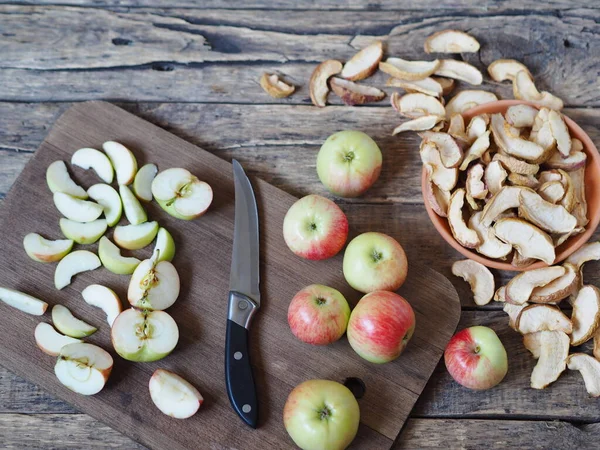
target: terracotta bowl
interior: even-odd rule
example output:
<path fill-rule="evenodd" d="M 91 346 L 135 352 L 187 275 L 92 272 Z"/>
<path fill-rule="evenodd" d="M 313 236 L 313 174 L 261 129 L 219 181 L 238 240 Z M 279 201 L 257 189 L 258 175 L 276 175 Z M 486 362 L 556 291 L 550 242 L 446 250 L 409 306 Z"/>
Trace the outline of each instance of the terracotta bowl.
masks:
<path fill-rule="evenodd" d="M 587 214 L 589 222 L 584 233 L 572 237 L 556 249 L 556 255 L 555 264 L 561 262 L 577 250 L 588 241 L 598 226 L 600 219 L 600 156 L 596 147 L 588 135 L 572 119 L 564 118 L 572 136 L 578 138 L 583 144 L 584 150 L 587 156 L 585 175 L 585 191 L 588 209 Z M 433 211 L 426 200 L 424 199 L 425 206 L 430 219 L 437 230 L 446 241 L 461 254 L 486 266 L 492 268 L 510 271 L 520 271 L 529 270 L 546 266 L 546 264 L 540 261 L 525 267 L 519 268 L 514 267 L 510 263 L 488 258 L 459 244 L 453 236 L 447 219 L 439 216 Z M 467 111 L 462 115 L 467 123 L 474 116 L 485 113 L 505 113 L 508 107 L 519 104 L 528 104 L 536 106 L 527 102 L 515 100 L 502 100 L 481 105 Z M 423 169 L 422 176 L 422 192 L 425 192 L 426 178 L 426 173 Z"/>

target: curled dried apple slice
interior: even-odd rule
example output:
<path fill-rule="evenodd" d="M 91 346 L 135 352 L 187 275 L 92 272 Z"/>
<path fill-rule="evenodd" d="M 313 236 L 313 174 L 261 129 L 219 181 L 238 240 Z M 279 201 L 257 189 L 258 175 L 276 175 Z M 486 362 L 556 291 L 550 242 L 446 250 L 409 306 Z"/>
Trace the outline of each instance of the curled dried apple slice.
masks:
<path fill-rule="evenodd" d="M 571 139 L 568 128 L 561 114 L 556 111 L 550 110 L 548 115 L 548 119 L 552 135 L 556 141 L 556 143 L 558 150 L 563 157 L 568 157 L 571 151 Z"/>
<path fill-rule="evenodd" d="M 537 105 L 544 106 L 555 110 L 559 110 L 563 108 L 563 103 L 561 99 L 545 91 L 540 93 L 534 83 L 533 79 L 529 73 L 525 71 L 519 71 L 513 80 L 513 94 L 516 99 L 529 101 Z"/>
<path fill-rule="evenodd" d="M 431 77 L 432 79 L 440 84 L 442 88 L 442 95 L 445 96 L 451 93 L 453 90 L 455 86 L 456 81 L 455 80 L 451 78 L 439 77 Z"/>
<path fill-rule="evenodd" d="M 446 106 L 446 112 L 448 116 L 450 116 L 456 113 L 462 114 L 469 109 L 482 104 L 493 102 L 498 100 L 497 96 L 493 93 L 481 90 L 463 90 L 453 97 Z"/>
<path fill-rule="evenodd" d="M 594 334 L 594 339 L 593 354 L 596 359 L 600 361 L 600 326 L 596 331 L 595 336 Z"/>
<path fill-rule="evenodd" d="M 518 186 L 505 186 L 498 191 L 487 203 L 483 210 L 483 213 L 481 221 L 486 226 L 490 226 L 492 222 L 494 222 L 501 213 L 513 208 L 517 208 L 520 204 L 520 192 L 525 188 Z"/>
<path fill-rule="evenodd" d="M 438 147 L 433 142 L 427 141 L 423 141 L 420 148 L 420 154 L 423 164 L 430 164 L 433 168 L 432 180 L 441 190 L 450 192 L 456 185 L 458 178 L 458 169 L 454 168 L 447 168 L 443 165 Z"/>
<path fill-rule="evenodd" d="M 470 229 L 464 221 L 462 208 L 463 208 L 465 197 L 465 189 L 460 188 L 453 193 L 450 199 L 448 209 L 448 221 L 454 238 L 463 246 L 467 248 L 474 248 L 480 245 L 481 241 L 478 235 L 474 230 Z"/>
<path fill-rule="evenodd" d="M 580 276 L 579 272 L 575 266 L 566 262 L 563 266 L 565 269 L 565 273 L 544 286 L 534 288 L 528 301 L 534 303 L 542 304 L 543 303 L 557 303 L 572 294 L 577 288 L 579 284 Z"/>
<path fill-rule="evenodd" d="M 505 301 L 503 308 L 503 311 L 506 312 L 509 317 L 509 324 L 508 322 L 509 327 L 513 329 L 514 331 L 518 331 L 516 327 L 516 321 L 519 315 L 524 308 L 528 306 L 528 302 L 522 305 L 514 305 Z"/>
<path fill-rule="evenodd" d="M 573 308 L 571 317 L 573 328 L 571 335 L 571 346 L 579 346 L 591 339 L 600 325 L 600 290 L 594 286 L 586 285 L 581 288 L 575 297 L 570 301 Z"/>
<path fill-rule="evenodd" d="M 551 152 L 556 147 L 556 142 L 549 123 L 549 112 L 551 111 L 546 108 L 541 108 L 535 116 L 529 137 L 529 140 L 539 145 L 546 150 L 547 154 L 546 156 L 550 156 Z"/>
<path fill-rule="evenodd" d="M 512 250 L 512 245 L 503 242 L 497 238 L 493 229 L 489 226 L 484 226 L 481 222 L 481 218 L 482 212 L 475 212 L 469 219 L 468 225 L 472 229 L 476 231 L 481 241 L 480 245 L 476 247 L 477 252 L 490 258 L 499 259 L 504 259 Z"/>
<path fill-rule="evenodd" d="M 459 142 L 467 144 L 467 140 L 464 119 L 462 115 L 457 113 L 451 115 L 447 131 L 445 131 L 449 134 Z"/>
<path fill-rule="evenodd" d="M 570 370 L 576 370 L 580 372 L 583 378 L 586 389 L 589 395 L 593 397 L 600 397 L 600 361 L 584 353 L 573 353 L 567 359 L 567 365 Z"/>
<path fill-rule="evenodd" d="M 556 257 L 553 243 L 550 236 L 535 226 L 523 220 L 519 219 L 508 218 L 499 220 L 494 227 L 496 235 L 499 239 L 512 245 L 523 257 L 539 259 L 549 265 L 553 263 Z"/>
<path fill-rule="evenodd" d="M 449 59 L 439 61 L 439 67 L 435 70 L 434 74 L 439 76 L 451 78 L 466 82 L 473 85 L 479 85 L 483 82 L 483 77 L 480 71 L 473 66 L 465 62 Z"/>
<path fill-rule="evenodd" d="M 566 273 L 566 268 L 561 266 L 555 266 L 553 267 L 546 267 L 523 272 L 514 277 L 506 286 L 506 297 L 508 302 L 515 304 L 522 304 L 530 300 L 534 288 L 547 285 L 558 278 L 562 276 Z"/>
<path fill-rule="evenodd" d="M 572 324 L 569 318 L 557 307 L 545 304 L 535 304 L 528 306 L 522 310 L 517 319 L 516 323 L 517 331 L 523 334 L 533 333 L 543 331 L 560 331 L 568 334 L 572 332 Z"/>
<path fill-rule="evenodd" d="M 555 247 L 558 247 L 568 240 L 571 237 L 584 232 L 585 231 L 585 227 L 579 227 L 575 228 L 571 231 L 567 233 L 562 234 L 558 234 L 553 237 Z"/>
<path fill-rule="evenodd" d="M 416 118 L 403 123 L 397 127 L 393 130 L 392 135 L 395 135 L 407 131 L 424 131 L 432 129 L 435 125 L 444 118 L 438 116 L 432 115 L 427 115 Z"/>
<path fill-rule="evenodd" d="M 509 125 L 504 119 L 501 114 L 497 113 L 492 115 L 491 122 L 491 128 L 496 144 L 505 151 L 508 155 L 536 163 L 545 156 L 545 149 L 539 145 L 528 140 L 513 136 L 508 132 L 507 128 Z"/>
<path fill-rule="evenodd" d="M 566 191 L 563 185 L 560 181 L 548 181 L 539 187 L 537 192 L 543 199 L 551 203 L 557 204 L 564 196 Z"/>
<path fill-rule="evenodd" d="M 526 66 L 519 62 L 513 59 L 501 59 L 493 62 L 488 66 L 488 72 L 491 78 L 495 81 L 500 82 L 508 80 L 512 81 L 516 76 L 518 72 L 523 71 L 532 76 Z"/>
<path fill-rule="evenodd" d="M 312 103 L 316 106 L 321 107 L 325 107 L 327 98 L 329 91 L 328 81 L 330 77 L 339 73 L 342 71 L 342 63 L 336 60 L 326 60 L 316 67 L 311 76 L 309 84 L 309 92 Z"/>
<path fill-rule="evenodd" d="M 508 181 L 513 185 L 527 187 L 532 189 L 536 189 L 539 185 L 539 181 L 532 175 L 524 175 L 515 173 L 511 173 L 508 177 Z"/>
<path fill-rule="evenodd" d="M 383 62 L 379 62 L 379 69 L 395 78 L 412 81 L 425 79 L 434 73 L 440 64 L 440 60 L 426 61 L 411 61 L 392 57 Z"/>
<path fill-rule="evenodd" d="M 568 171 L 573 171 L 580 168 L 585 167 L 587 156 L 584 152 L 577 152 L 571 153 L 567 158 L 563 158 L 560 153 L 556 152 L 546 161 L 546 165 L 551 168 L 558 169 L 562 169 Z"/>
<path fill-rule="evenodd" d="M 502 188 L 508 176 L 508 174 L 500 162 L 501 161 L 491 161 L 486 167 L 484 175 L 484 180 L 490 194 L 494 195 L 498 193 Z M 488 134 L 488 140 L 489 138 L 489 131 Z M 468 153 L 465 159 L 467 159 Z"/>
<path fill-rule="evenodd" d="M 553 170 L 546 170 L 539 173 L 538 179 L 541 185 L 542 184 L 552 181 L 557 181 L 561 182 L 562 181 L 562 177 L 561 173 L 557 170 L 555 169 L 551 169 Z"/>
<path fill-rule="evenodd" d="M 538 361 L 531 375 L 531 387 L 535 389 L 544 389 L 550 384 L 557 380 L 561 373 L 565 370 L 567 362 L 569 347 L 569 338 L 564 332 L 556 331 L 541 331 L 536 333 L 532 333 L 525 336 L 523 341 L 525 346 L 533 355 Z"/>
<path fill-rule="evenodd" d="M 409 92 L 418 92 L 435 97 L 440 97 L 443 93 L 443 88 L 440 83 L 432 78 L 428 77 L 421 80 L 412 80 L 414 81 L 403 80 L 391 77 L 386 81 L 386 86 L 402 88 Z"/>
<path fill-rule="evenodd" d="M 476 164 L 470 168 L 467 175 L 467 179 L 465 184 L 466 188 L 467 195 L 471 196 L 474 199 L 485 199 L 488 193 L 488 191 L 485 185 L 482 180 L 484 173 L 484 169 L 482 164 Z"/>
<path fill-rule="evenodd" d="M 440 117 L 445 117 L 446 113 L 444 106 L 435 98 L 421 93 L 411 93 L 401 96 L 395 92 L 390 98 L 392 106 L 402 115 L 412 118 L 416 118 L 427 115 L 434 115 Z"/>
<path fill-rule="evenodd" d="M 470 285 L 474 296 L 474 300 L 477 305 L 484 305 L 490 302 L 494 294 L 495 286 L 493 275 L 491 273 L 485 266 L 475 261 L 466 259 L 468 260 L 456 261 L 452 266 L 452 271 L 453 275 L 463 278 Z"/>
<path fill-rule="evenodd" d="M 493 158 L 493 161 L 499 161 L 507 169 L 511 172 L 526 175 L 535 175 L 539 170 L 539 165 L 537 164 L 528 163 L 519 159 L 506 154 L 496 153 Z"/>
<path fill-rule="evenodd" d="M 469 142 L 472 142 L 486 133 L 489 122 L 489 114 L 482 114 L 472 118 L 466 130 L 466 134 Z"/>
<path fill-rule="evenodd" d="M 585 262 L 600 260 L 600 241 L 598 242 L 588 243 L 584 245 L 568 257 L 565 262 L 573 264 L 579 271 Z"/>
<path fill-rule="evenodd" d="M 491 132 L 487 131 L 477 138 L 469 148 L 466 153 L 461 164 L 460 169 L 462 171 L 466 170 L 471 162 L 481 158 L 484 153 L 489 149 L 490 145 L 490 133 Z"/>
<path fill-rule="evenodd" d="M 476 39 L 463 31 L 455 30 L 442 30 L 444 31 L 437 32 L 427 38 L 424 45 L 424 49 L 426 53 L 473 53 L 479 51 L 480 45 Z"/>
<path fill-rule="evenodd" d="M 435 171 L 433 164 L 425 163 L 424 167 L 426 171 L 427 182 L 425 186 L 424 197 L 434 212 L 442 217 L 447 217 L 448 204 L 450 199 L 450 192 L 442 190 L 433 182 L 433 175 Z"/>
<path fill-rule="evenodd" d="M 556 205 L 546 201 L 540 195 L 535 192 L 527 190 L 523 190 L 520 195 L 519 215 L 540 228 L 551 233 L 567 233 L 571 231 L 575 228 L 577 222 L 576 218 L 572 215 L 561 205 Z"/>
<path fill-rule="evenodd" d="M 261 77 L 260 84 L 264 91 L 272 97 L 275 98 L 284 98 L 290 96 L 295 90 L 295 86 L 286 83 L 281 80 L 277 74 L 264 73 Z"/>
<path fill-rule="evenodd" d="M 500 286 L 495 292 L 493 298 L 494 301 L 503 303 L 507 300 L 505 298 L 505 293 L 506 287 L 504 286 Z"/>
<path fill-rule="evenodd" d="M 353 56 L 344 66 L 341 72 L 341 76 L 346 79 L 353 81 L 363 80 L 373 74 L 377 69 L 383 55 L 383 49 L 382 42 L 379 41 L 366 47 Z"/>
<path fill-rule="evenodd" d="M 575 204 L 571 212 L 577 219 L 577 223 L 578 227 L 585 227 L 589 221 L 587 218 L 587 202 L 585 192 L 585 167 L 583 167 L 570 172 L 569 175 L 571 181 L 571 185 L 574 195 Z"/>
<path fill-rule="evenodd" d="M 508 108 L 506 112 L 506 121 L 513 126 L 518 128 L 525 127 L 533 127 L 535 119 L 538 113 L 538 109 L 528 105 L 521 104 L 519 105 L 514 105 Z"/>
<path fill-rule="evenodd" d="M 345 79 L 334 77 L 332 77 L 330 81 L 330 85 L 333 92 L 341 98 L 344 103 L 350 106 L 365 104 L 364 103 L 381 101 L 385 97 L 385 93 L 379 89 L 371 86 L 361 85 Z"/>
<path fill-rule="evenodd" d="M 441 132 L 425 131 L 427 132 L 421 133 L 421 136 L 425 142 L 431 142 L 435 144 L 440 153 L 441 160 L 444 166 L 448 168 L 455 168 L 460 164 L 463 155 L 461 149 L 453 138 L 449 134 Z"/>

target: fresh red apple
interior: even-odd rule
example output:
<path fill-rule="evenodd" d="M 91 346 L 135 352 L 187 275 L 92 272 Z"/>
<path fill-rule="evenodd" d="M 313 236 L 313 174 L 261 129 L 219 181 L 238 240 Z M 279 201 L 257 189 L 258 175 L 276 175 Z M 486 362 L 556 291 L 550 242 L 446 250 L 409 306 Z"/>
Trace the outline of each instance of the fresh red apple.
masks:
<path fill-rule="evenodd" d="M 295 202 L 288 211 L 284 219 L 283 230 L 284 240 L 292 252 L 301 257 L 312 260 L 321 260 L 329 258 L 335 255 L 342 249 L 346 242 L 348 234 L 348 222 L 344 212 L 332 201 L 319 195 L 308 195 Z"/>
<path fill-rule="evenodd" d="M 350 308 L 344 296 L 336 289 L 322 285 L 315 284 L 306 287 L 297 293 L 292 300 L 288 309 L 288 320 L 292 333 L 303 342 L 315 345 L 326 345 L 336 341 L 342 337 L 346 330 L 350 314 Z"/>
<path fill-rule="evenodd" d="M 302 383 L 292 390 L 285 404 L 283 414 L 284 426 L 296 445 L 304 450 L 342 450 L 349 446 L 356 435 L 360 419 L 360 412 L 358 403 L 351 391 L 345 386 L 337 382 L 328 380 L 309 380 Z"/>
<path fill-rule="evenodd" d="M 482 326 L 475 326 L 462 330 L 454 335 L 445 349 L 444 357 L 447 370 L 456 382 L 470 389 L 483 390 L 491 388 L 500 383 L 507 373 L 508 368 L 507 353 L 502 343 L 495 332 L 490 328 Z"/>
<path fill-rule="evenodd" d="M 353 310 L 348 324 L 347 335 L 350 344 L 357 354 L 366 360 L 375 363 L 386 363 L 398 358 L 411 338 L 415 328 L 415 316 L 412 307 L 402 296 L 388 291 L 375 291 L 364 296 Z"/>
<path fill-rule="evenodd" d="M 393 238 L 382 233 L 368 232 L 355 237 L 348 245 L 345 252 L 343 262 L 343 271 L 346 281 L 356 290 L 365 293 L 381 290 L 396 291 L 405 281 L 408 270 L 408 264 L 405 252 L 400 244 Z"/>

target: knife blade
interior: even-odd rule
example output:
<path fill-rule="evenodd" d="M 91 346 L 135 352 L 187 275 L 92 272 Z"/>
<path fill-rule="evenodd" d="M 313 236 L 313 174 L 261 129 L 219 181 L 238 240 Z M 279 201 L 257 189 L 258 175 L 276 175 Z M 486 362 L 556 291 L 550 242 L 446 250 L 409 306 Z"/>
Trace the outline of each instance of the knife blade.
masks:
<path fill-rule="evenodd" d="M 233 160 L 233 166 L 235 197 L 235 210 L 233 248 L 230 278 L 230 284 L 225 352 L 225 373 L 228 396 L 234 410 L 247 425 L 256 428 L 258 419 L 258 404 L 249 351 L 249 330 L 253 316 L 260 307 L 259 228 L 256 200 L 252 186 L 242 167 L 237 160 Z"/>

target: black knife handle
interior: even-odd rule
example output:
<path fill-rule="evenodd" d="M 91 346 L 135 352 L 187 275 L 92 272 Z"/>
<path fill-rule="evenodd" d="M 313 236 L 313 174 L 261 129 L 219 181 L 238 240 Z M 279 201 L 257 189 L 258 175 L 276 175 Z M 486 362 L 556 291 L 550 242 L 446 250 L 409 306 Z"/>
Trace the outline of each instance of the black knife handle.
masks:
<path fill-rule="evenodd" d="M 258 414 L 258 405 L 255 385 L 250 362 L 248 330 L 231 320 L 227 320 L 225 365 L 226 381 L 227 390 L 229 399 L 234 409 L 247 425 L 253 428 L 257 428 Z"/>

